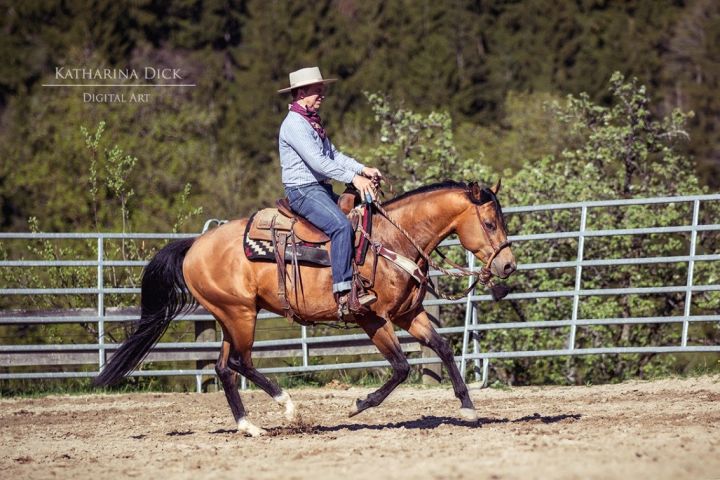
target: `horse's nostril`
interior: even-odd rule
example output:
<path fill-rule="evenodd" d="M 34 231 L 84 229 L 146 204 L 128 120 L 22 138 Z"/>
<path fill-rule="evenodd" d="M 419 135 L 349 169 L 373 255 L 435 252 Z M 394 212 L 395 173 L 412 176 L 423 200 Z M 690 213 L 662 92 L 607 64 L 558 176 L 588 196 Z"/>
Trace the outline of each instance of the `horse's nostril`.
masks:
<path fill-rule="evenodd" d="M 515 269 L 515 265 L 512 263 L 506 263 L 504 267 L 504 272 L 505 274 L 509 274 L 513 272 Z"/>

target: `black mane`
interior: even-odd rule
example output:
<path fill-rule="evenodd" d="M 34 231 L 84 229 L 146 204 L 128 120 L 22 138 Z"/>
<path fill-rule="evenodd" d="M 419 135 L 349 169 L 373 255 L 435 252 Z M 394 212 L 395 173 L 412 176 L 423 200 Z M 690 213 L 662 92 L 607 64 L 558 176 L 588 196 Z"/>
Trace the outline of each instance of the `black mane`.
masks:
<path fill-rule="evenodd" d="M 444 189 L 457 189 L 468 190 L 469 186 L 466 182 L 460 182 L 449 180 L 444 181 L 422 186 L 410 191 L 406 192 L 383 203 L 383 206 L 388 206 L 396 202 L 417 194 Z"/>
<path fill-rule="evenodd" d="M 450 180 L 431 184 L 419 187 L 413 190 L 406 192 L 383 203 L 383 207 L 389 206 L 396 202 L 418 194 L 433 191 L 447 189 L 452 189 L 463 190 L 467 195 L 471 202 L 477 205 L 482 205 L 489 202 L 493 202 L 495 208 L 496 214 L 502 225 L 502 227 L 506 232 L 506 227 L 500 203 L 495 193 L 490 188 L 486 187 L 482 188 L 479 199 L 475 199 L 470 192 L 472 186 L 465 182 L 461 182 Z"/>

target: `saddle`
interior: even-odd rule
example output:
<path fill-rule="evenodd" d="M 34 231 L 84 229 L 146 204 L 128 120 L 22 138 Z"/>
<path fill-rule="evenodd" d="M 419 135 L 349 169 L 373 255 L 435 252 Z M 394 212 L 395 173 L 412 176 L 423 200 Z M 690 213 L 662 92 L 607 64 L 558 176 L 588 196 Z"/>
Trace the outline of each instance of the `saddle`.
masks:
<path fill-rule="evenodd" d="M 316 244 L 323 244 L 329 241 L 329 237 L 306 220 L 292 212 L 286 198 L 276 201 L 276 208 L 266 208 L 259 211 L 255 214 L 249 228 L 249 237 L 256 240 L 272 240 L 272 230 L 289 232 L 293 232 L 295 237 L 301 241 Z"/>
<path fill-rule="evenodd" d="M 330 267 L 329 248 L 330 240 L 327 235 L 308 221 L 291 210 L 288 199 L 284 198 L 276 201 L 276 208 L 265 208 L 255 213 L 248 222 L 244 237 L 244 250 L 248 259 L 255 261 L 273 261 L 277 264 L 278 278 L 278 296 L 288 319 L 297 321 L 302 324 L 307 324 L 295 314 L 287 299 L 286 289 L 287 263 L 293 264 L 294 288 L 299 284 L 299 264 L 321 267 Z M 370 234 L 372 222 L 371 217 L 371 210 L 368 206 L 358 209 L 354 207 L 360 203 L 359 195 L 355 190 L 347 189 L 339 198 L 338 205 L 349 218 L 356 234 L 353 271 L 357 272 L 357 265 L 363 265 L 369 243 L 366 238 L 358 233 L 358 225 L 362 222 L 363 229 Z M 353 281 L 353 291 L 357 282 Z"/>

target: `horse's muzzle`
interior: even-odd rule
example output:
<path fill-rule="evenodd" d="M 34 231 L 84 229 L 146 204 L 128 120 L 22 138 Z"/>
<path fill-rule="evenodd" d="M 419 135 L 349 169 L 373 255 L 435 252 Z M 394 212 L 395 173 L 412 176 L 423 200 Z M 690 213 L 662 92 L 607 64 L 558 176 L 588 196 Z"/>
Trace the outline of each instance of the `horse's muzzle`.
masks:
<path fill-rule="evenodd" d="M 511 242 L 507 241 L 500 244 L 494 251 L 488 262 L 489 265 L 493 274 L 498 277 L 504 279 L 510 276 L 517 268 L 517 264 L 514 257 L 511 253 L 508 255 L 503 251 L 511 246 Z"/>
<path fill-rule="evenodd" d="M 517 265 L 515 261 L 509 261 L 511 262 L 506 262 L 503 264 L 500 272 L 498 272 L 498 277 L 505 279 L 506 278 L 516 271 L 517 267 Z"/>

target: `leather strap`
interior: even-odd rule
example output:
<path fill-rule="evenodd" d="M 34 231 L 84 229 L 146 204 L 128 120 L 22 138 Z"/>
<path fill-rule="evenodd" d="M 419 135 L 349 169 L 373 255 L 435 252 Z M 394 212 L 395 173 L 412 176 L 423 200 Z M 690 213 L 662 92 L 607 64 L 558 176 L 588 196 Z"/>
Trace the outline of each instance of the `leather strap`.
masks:
<path fill-rule="evenodd" d="M 377 267 L 377 261 L 379 256 L 383 256 L 387 259 L 394 265 L 408 273 L 419 284 L 414 301 L 407 313 L 415 309 L 422 301 L 425 292 L 429 291 L 439 298 L 444 298 L 448 296 L 439 293 L 431 281 L 427 272 L 428 264 L 420 265 L 409 258 L 395 252 L 387 248 L 380 242 L 372 240 L 365 230 L 360 229 L 361 234 L 367 238 L 371 244 L 371 248 L 375 252 L 375 256 L 370 286 L 374 285 Z M 476 276 L 474 282 L 458 296 L 453 296 L 453 299 L 461 298 L 468 294 L 485 276 L 485 274 L 489 277 L 492 273 L 488 270 Z"/>
<path fill-rule="evenodd" d="M 412 260 L 385 247 L 380 242 L 373 242 L 373 249 L 376 253 L 376 259 L 373 268 L 373 281 L 375 274 L 375 270 L 377 266 L 377 257 L 381 255 L 386 258 L 392 263 L 408 273 L 419 284 L 416 290 L 410 307 L 404 312 L 397 315 L 402 316 L 415 311 L 421 305 L 427 290 L 432 286 L 430 282 L 425 268 Z"/>
<path fill-rule="evenodd" d="M 285 317 L 291 321 L 295 320 L 301 322 L 300 317 L 296 314 L 287 298 L 286 289 L 286 282 L 287 268 L 285 262 L 285 256 L 288 239 L 288 232 L 276 230 L 274 226 L 275 219 L 274 217 L 270 228 L 272 239 L 272 243 L 276 262 L 278 281 L 278 289 L 277 294 L 284 312 Z M 292 251 L 294 252 L 294 247 Z"/>
<path fill-rule="evenodd" d="M 274 225 L 275 223 L 275 218 L 273 218 L 270 228 L 273 248 L 277 267 L 278 285 L 278 289 L 277 294 L 280 301 L 281 305 L 285 312 L 285 316 L 289 316 L 292 309 L 286 297 L 286 287 L 285 283 L 286 273 L 285 259 L 284 258 L 287 239 L 287 235 L 276 230 Z"/>
<path fill-rule="evenodd" d="M 302 325 L 309 326 L 315 323 L 306 321 L 295 312 L 287 297 L 287 289 L 286 285 L 287 271 L 287 266 L 285 262 L 286 253 L 289 247 L 294 276 L 293 287 L 295 294 L 295 300 L 298 301 L 298 293 L 297 289 L 300 282 L 300 271 L 296 253 L 297 243 L 293 231 L 282 231 L 274 229 L 274 218 L 271 226 L 272 242 L 276 262 L 278 279 L 278 290 L 277 294 L 281 305 L 284 311 L 284 315 L 290 322 L 294 321 Z"/>
<path fill-rule="evenodd" d="M 364 235 L 361 235 L 355 253 L 355 263 L 359 266 L 363 265 L 370 242 Z M 372 234 L 372 204 L 364 204 L 362 216 L 358 224 L 370 235 Z M 356 224 L 355 229 L 356 231 L 358 229 Z"/>
<path fill-rule="evenodd" d="M 371 282 L 374 286 L 374 282 L 377 266 L 377 257 L 382 256 L 389 260 L 390 262 L 406 272 L 415 279 L 418 283 L 423 284 L 427 283 L 427 275 L 423 272 L 423 268 L 411 259 L 389 249 L 380 242 L 374 241 L 364 229 L 358 228 L 362 235 L 369 241 L 376 258 L 374 262 Z"/>

